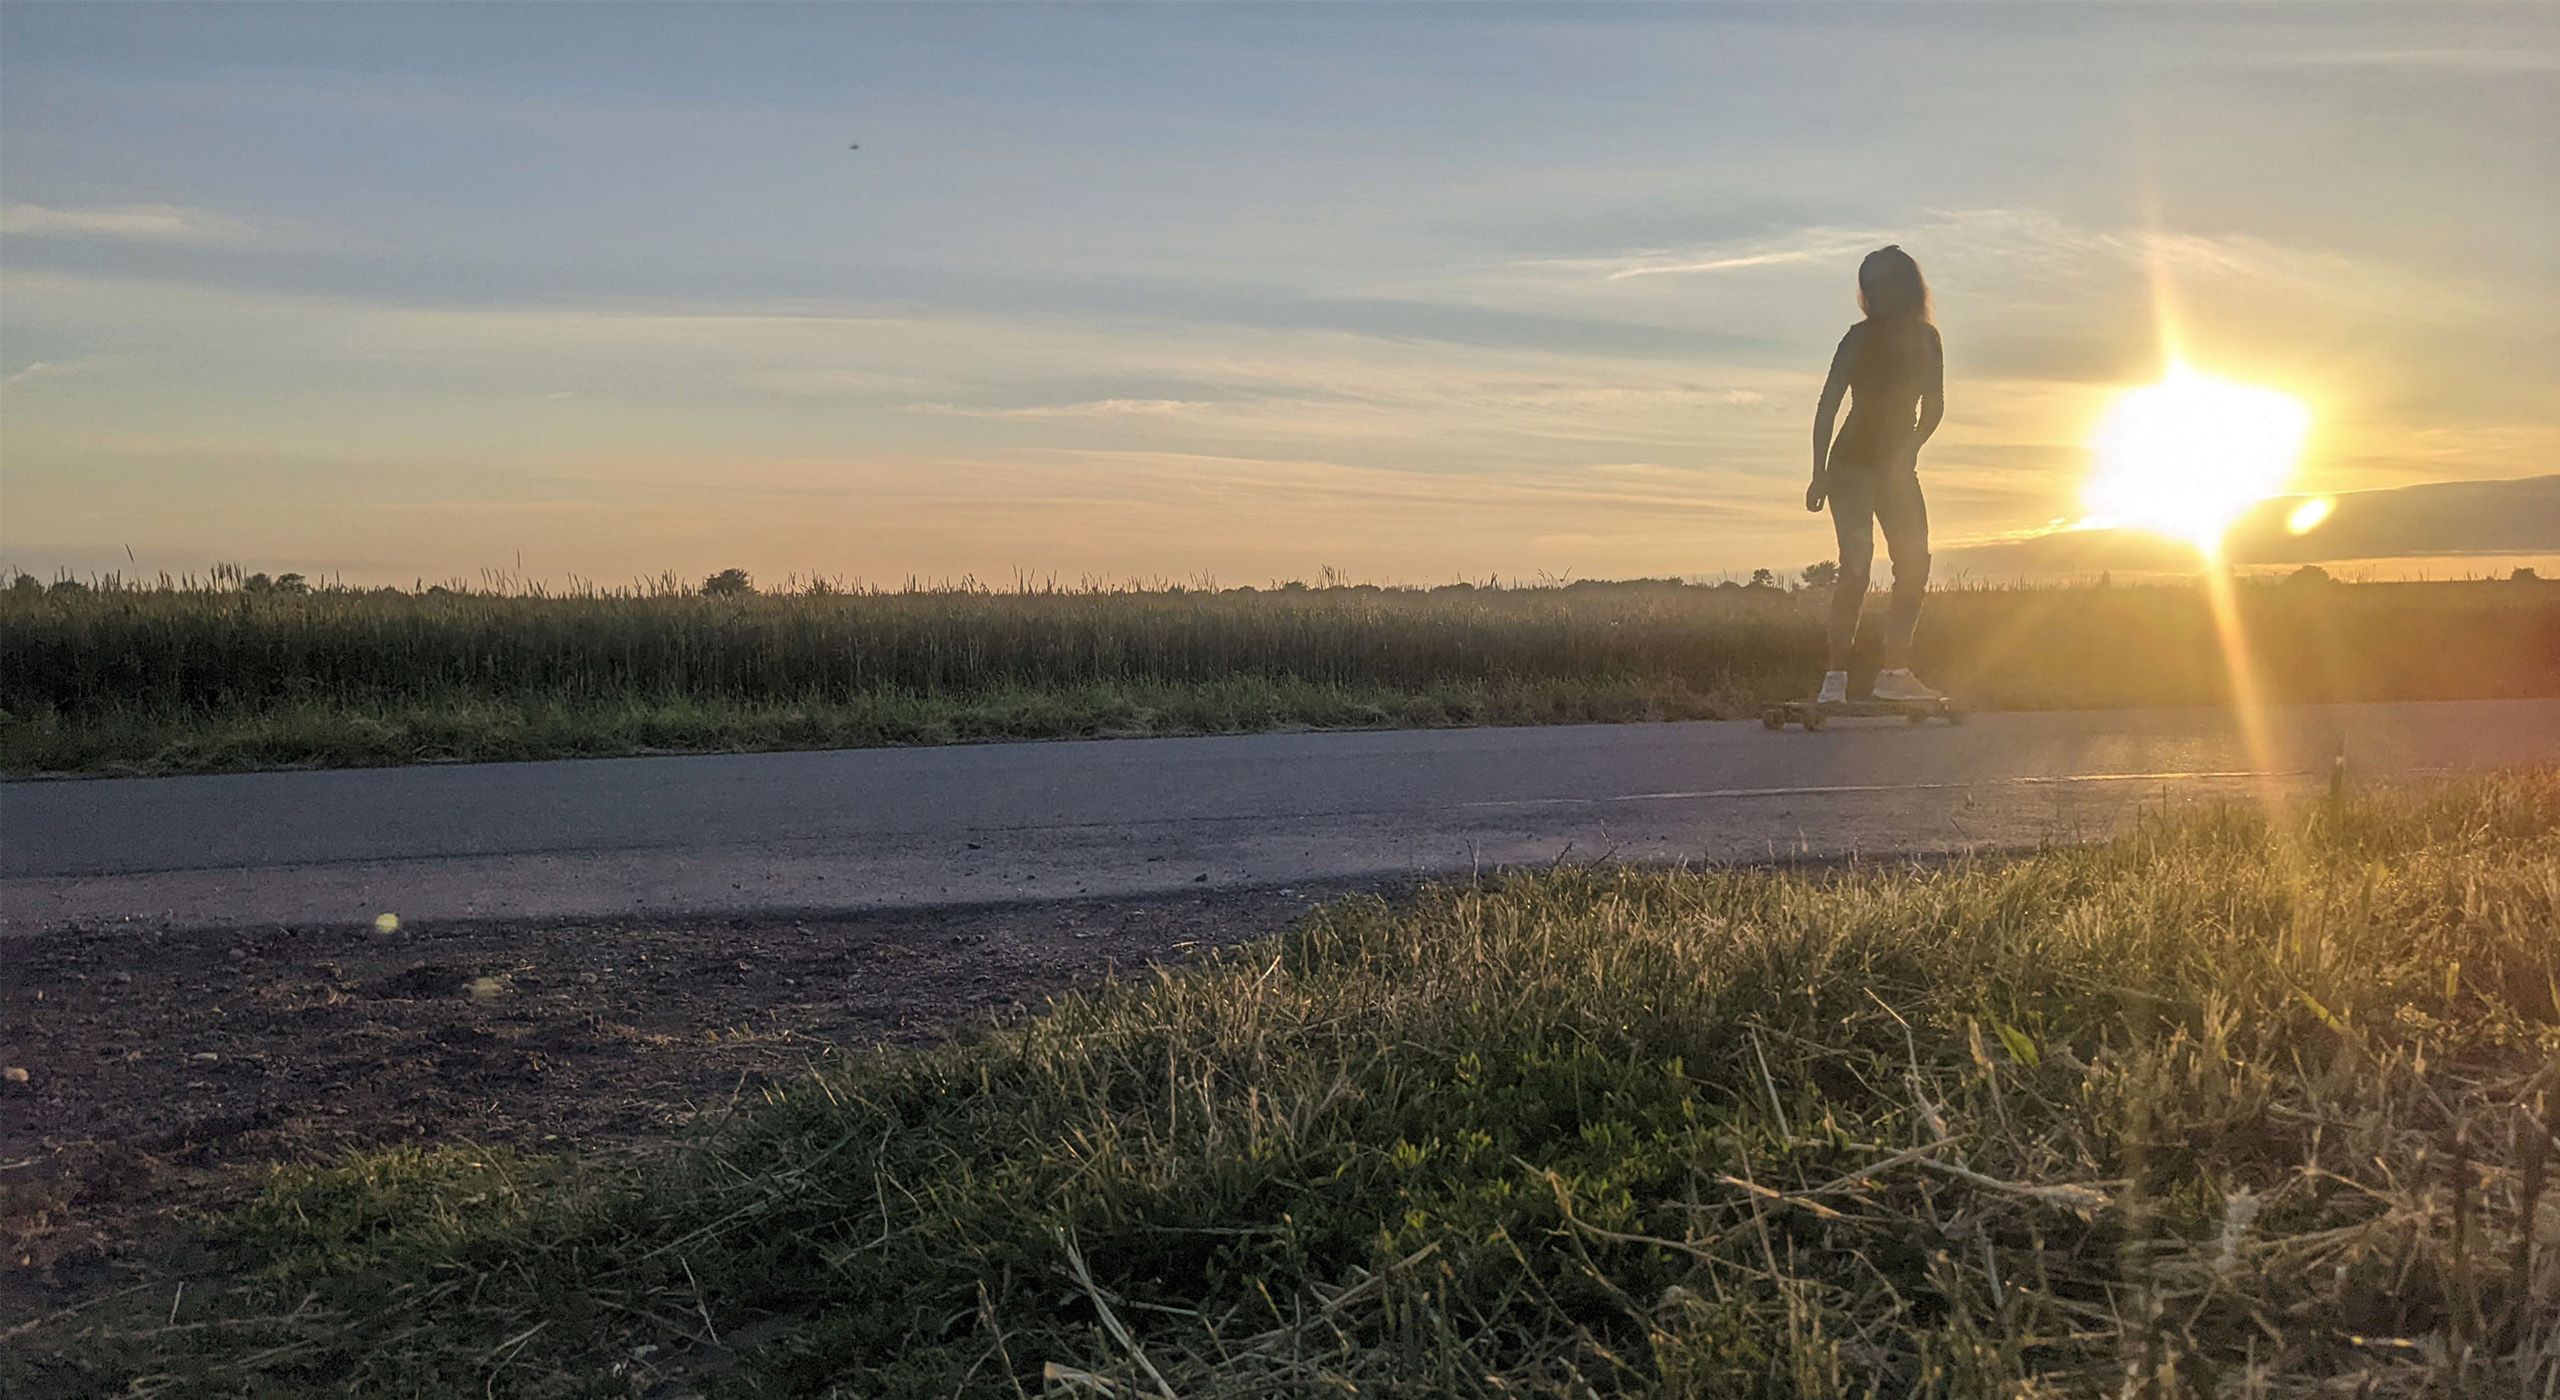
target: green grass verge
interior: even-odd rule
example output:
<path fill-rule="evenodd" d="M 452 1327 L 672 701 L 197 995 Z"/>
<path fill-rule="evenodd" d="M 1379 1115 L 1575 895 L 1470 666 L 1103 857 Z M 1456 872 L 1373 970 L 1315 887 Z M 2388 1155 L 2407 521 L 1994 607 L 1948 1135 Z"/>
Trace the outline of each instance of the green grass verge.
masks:
<path fill-rule="evenodd" d="M 1045 1015 L 932 1051 L 867 1054 L 788 1089 L 673 1159 L 618 1167 L 464 1149 L 394 1152 L 281 1173 L 261 1201 L 217 1223 L 181 1320 L 92 1310 L 17 1340 L 18 1384 L 112 1389 L 138 1379 L 189 1393 L 416 1395 L 1654 1395 L 2545 1394 L 2560 1360 L 2553 1256 L 2560 1205 L 2544 1188 L 2560 1035 L 2560 773 L 2310 806 L 2269 821 L 2243 808 L 2154 821 L 2114 843 L 2002 862 L 1807 873 L 1559 871 L 1324 908 L 1292 936 L 1187 972 L 1064 999 Z"/>
<path fill-rule="evenodd" d="M 470 695 L 371 703 L 293 702 L 197 715 L 160 708 L 101 710 L 70 718 L 50 714 L 0 726 L 0 770 L 19 775 L 200 773 L 293 767 L 370 767 L 444 761 L 483 761 L 944 744 L 1001 740 L 1222 734 L 1302 728 L 1407 728 L 1728 718 L 1754 712 L 1754 702 L 1728 689 L 1712 690 L 1668 679 L 1452 681 L 1406 689 L 1242 676 L 1204 683 L 1094 683 L 960 695 L 871 694 L 853 698 L 762 701 L 710 697 L 624 698 L 579 702 Z"/>

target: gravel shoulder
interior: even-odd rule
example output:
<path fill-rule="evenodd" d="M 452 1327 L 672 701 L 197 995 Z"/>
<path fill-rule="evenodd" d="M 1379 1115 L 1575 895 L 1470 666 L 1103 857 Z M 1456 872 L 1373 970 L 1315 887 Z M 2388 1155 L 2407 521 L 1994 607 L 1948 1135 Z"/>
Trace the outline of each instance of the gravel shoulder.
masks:
<path fill-rule="evenodd" d="M 788 921 L 674 919 L 411 926 L 389 935 L 342 927 L 0 935 L 0 1069 L 0 1117 L 0 1327 L 116 1286 L 123 1254 L 173 1217 L 217 1205 L 256 1187 L 266 1166 L 400 1144 L 496 1143 L 534 1150 L 604 1151 L 667 1141 L 838 1054 L 935 1040 L 1038 1007 L 1056 993 L 1282 931 L 1313 902 L 1374 885 L 1335 885 L 943 908 Z"/>

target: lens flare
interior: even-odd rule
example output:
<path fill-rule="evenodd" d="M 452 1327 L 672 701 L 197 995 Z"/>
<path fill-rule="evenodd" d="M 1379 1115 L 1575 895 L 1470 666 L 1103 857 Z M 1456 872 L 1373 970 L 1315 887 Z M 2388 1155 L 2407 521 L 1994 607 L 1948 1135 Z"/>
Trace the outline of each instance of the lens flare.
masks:
<path fill-rule="evenodd" d="M 2306 534 L 2320 525 L 2332 514 L 2336 505 L 2335 498 L 2321 497 L 2303 501 L 2287 516 L 2286 527 L 2289 533 L 2298 536 Z"/>
<path fill-rule="evenodd" d="M 2177 363 L 2162 382 L 2120 393 L 2094 434 L 2095 468 L 2083 495 L 2095 521 L 2139 527 L 2190 541 L 2209 553 L 2215 552 L 2232 522 L 2253 504 L 2278 491 L 2293 472 L 2311 421 L 2310 411 L 2296 399 L 2272 390 L 2210 377 Z"/>
<path fill-rule="evenodd" d="M 2281 865 L 2296 873 L 2306 868 L 2290 824 L 2283 821 L 2283 783 L 2238 593 L 2222 544 L 2232 522 L 2255 501 L 2276 493 L 2294 469 L 2311 420 L 2306 406 L 2278 392 L 2206 378 L 2186 366 L 2180 301 L 2154 191 L 2147 184 L 2142 194 L 2150 216 L 2149 267 L 2158 337 L 2170 370 L 2161 384 L 2120 396 L 2094 438 L 2098 466 L 2085 492 L 2092 510 L 2190 540 L 2199 551 L 2203 585 L 2228 675 L 2230 705 Z"/>

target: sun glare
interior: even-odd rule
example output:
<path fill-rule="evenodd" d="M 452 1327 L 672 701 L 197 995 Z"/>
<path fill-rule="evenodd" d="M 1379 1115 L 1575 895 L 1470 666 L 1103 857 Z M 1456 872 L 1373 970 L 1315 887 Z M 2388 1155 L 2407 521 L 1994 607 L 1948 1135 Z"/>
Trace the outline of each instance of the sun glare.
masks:
<path fill-rule="evenodd" d="M 2233 521 L 2253 504 L 2279 491 L 2293 472 L 2312 417 L 2301 402 L 2276 391 L 2205 376 L 2179 364 L 2158 384 L 2127 390 L 2118 396 L 2094 434 L 2095 469 L 2083 495 L 2095 521 L 2143 528 L 2190 541 L 2211 554 Z"/>
<path fill-rule="evenodd" d="M 2297 536 L 2305 534 L 2316 528 L 2333 513 L 2336 503 L 2334 498 L 2322 497 L 2305 500 L 2289 514 L 2286 525 L 2289 532 Z"/>

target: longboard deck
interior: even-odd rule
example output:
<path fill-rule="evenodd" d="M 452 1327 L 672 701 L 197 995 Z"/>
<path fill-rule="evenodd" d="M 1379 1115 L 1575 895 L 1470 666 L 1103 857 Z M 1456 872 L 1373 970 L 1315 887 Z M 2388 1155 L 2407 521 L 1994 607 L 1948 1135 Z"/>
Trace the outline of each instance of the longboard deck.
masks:
<path fill-rule="evenodd" d="M 1821 729 L 1829 719 L 1839 718 L 1900 716 L 1916 726 L 1934 717 L 1952 725 L 1963 723 L 1963 713 L 1949 697 L 1928 701 L 1853 700 L 1841 702 L 1789 701 L 1767 706 L 1762 715 L 1764 726 L 1772 730 L 1783 730 L 1791 724 L 1799 724 L 1809 731 Z"/>

